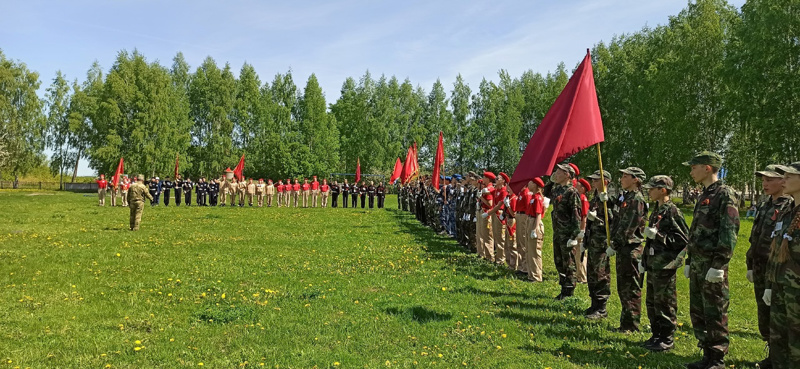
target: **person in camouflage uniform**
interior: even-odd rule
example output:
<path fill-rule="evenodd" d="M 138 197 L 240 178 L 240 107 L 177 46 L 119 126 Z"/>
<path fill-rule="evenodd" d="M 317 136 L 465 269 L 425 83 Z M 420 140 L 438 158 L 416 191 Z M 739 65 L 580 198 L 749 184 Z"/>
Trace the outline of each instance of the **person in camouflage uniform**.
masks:
<path fill-rule="evenodd" d="M 140 174 L 135 178 L 135 182 L 130 187 L 127 196 L 127 200 L 130 211 L 130 231 L 138 231 L 141 221 L 144 205 L 144 199 L 147 198 L 152 202 L 154 200 L 153 196 L 149 193 L 149 189 L 143 184 L 144 180 L 144 176 Z"/>
<path fill-rule="evenodd" d="M 587 285 L 591 301 L 591 305 L 584 313 L 587 319 L 594 320 L 603 319 L 607 317 L 606 305 L 611 293 L 610 286 L 610 265 L 606 250 L 609 245 L 606 227 L 606 218 L 611 225 L 614 219 L 613 206 L 609 201 L 607 193 L 602 191 L 604 183 L 607 190 L 612 175 L 607 171 L 602 172 L 598 170 L 588 176 L 594 189 L 594 195 L 590 203 L 590 210 L 587 216 L 588 223 L 586 227 L 587 233 L 585 237 L 587 264 Z M 606 207 L 608 215 L 605 215 Z"/>
<path fill-rule="evenodd" d="M 469 178 L 470 178 L 466 190 L 467 195 L 465 199 L 466 203 L 465 204 L 466 213 L 465 218 L 465 230 L 468 248 L 473 252 L 477 252 L 477 236 L 476 227 L 479 204 L 478 205 L 481 191 L 480 182 L 477 174 L 473 172 L 468 172 Z"/>
<path fill-rule="evenodd" d="M 580 232 L 581 214 L 581 201 L 579 195 L 572 182 L 575 174 L 573 167 L 567 164 L 558 164 L 556 172 L 553 177 L 555 182 L 548 197 L 552 198 L 553 209 L 551 213 L 553 236 L 554 261 L 559 275 L 559 282 L 562 290 L 555 300 L 562 300 L 573 295 L 576 283 L 576 261 L 574 257 L 573 249 L 579 245 L 577 239 Z"/>
<path fill-rule="evenodd" d="M 698 346 L 703 349 L 703 358 L 686 366 L 690 369 L 724 369 L 724 357 L 727 353 L 729 344 L 727 311 L 729 306 L 728 265 L 736 245 L 739 226 L 738 202 L 732 190 L 718 179 L 718 172 L 723 160 L 717 153 L 703 151 L 694 156 L 691 160 L 682 164 L 691 167 L 690 176 L 704 187 L 696 202 L 693 220 L 690 228 L 687 263 L 684 269 L 684 274 L 690 281 L 690 316 L 695 336 L 698 340 Z"/>
<path fill-rule="evenodd" d="M 792 201 L 791 197 L 784 195 L 783 190 L 783 175 L 777 172 L 777 165 L 768 165 L 765 170 L 756 172 L 755 175 L 761 179 L 763 192 L 768 196 L 758 204 L 749 241 L 751 245 L 746 254 L 747 274 L 747 280 L 754 284 L 754 289 L 757 305 L 758 328 L 763 340 L 769 344 L 770 307 L 762 300 L 766 286 L 766 269 L 774 228 L 778 220 L 777 216 L 781 208 Z M 770 356 L 756 364 L 761 368 L 772 368 Z"/>
<path fill-rule="evenodd" d="M 641 186 L 646 178 L 644 171 L 637 167 L 630 167 L 620 170 L 621 174 L 620 183 L 625 192 L 621 201 L 619 213 L 611 231 L 611 245 L 605 250 L 608 257 L 617 256 L 616 266 L 617 284 L 617 290 L 622 307 L 619 326 L 616 331 L 626 333 L 639 331 L 641 312 L 641 294 L 642 276 L 638 267 L 641 260 L 644 227 L 647 214 L 647 203 L 641 192 Z"/>
<path fill-rule="evenodd" d="M 669 176 L 658 175 L 653 177 L 642 187 L 648 191 L 649 199 L 655 202 L 657 207 L 652 211 L 649 220 L 649 226 L 644 232 L 647 239 L 639 271 L 646 273 L 647 285 L 646 305 L 653 335 L 642 346 L 656 352 L 671 350 L 674 346 L 674 336 L 677 320 L 677 311 L 676 270 L 682 265 L 688 242 L 688 228 L 682 212 L 670 201 L 674 183 Z"/>
<path fill-rule="evenodd" d="M 768 262 L 767 283 L 763 298 L 764 302 L 770 306 L 770 356 L 772 367 L 781 369 L 790 368 L 796 368 L 800 360 L 800 206 L 796 205 L 800 194 L 800 162 L 795 162 L 788 166 L 778 166 L 777 171 L 784 176 L 784 189 L 786 194 L 791 196 L 795 201 L 786 203 L 779 211 L 774 229 L 774 236 Z"/>

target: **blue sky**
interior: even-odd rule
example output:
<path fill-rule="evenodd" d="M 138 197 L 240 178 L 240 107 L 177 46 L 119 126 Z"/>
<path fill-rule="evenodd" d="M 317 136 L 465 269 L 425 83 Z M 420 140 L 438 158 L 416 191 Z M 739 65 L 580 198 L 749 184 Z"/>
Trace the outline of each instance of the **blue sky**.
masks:
<path fill-rule="evenodd" d="M 70 79 L 82 80 L 94 59 L 107 71 L 119 50 L 137 49 L 152 61 L 168 66 L 177 52 L 182 50 L 193 71 L 207 55 L 213 57 L 220 66 L 229 61 L 236 74 L 244 62 L 252 64 L 263 82 L 271 82 L 275 74 L 291 69 L 296 83 L 301 89 L 310 74 L 315 72 L 329 104 L 338 97 L 341 85 L 348 76 L 359 77 L 368 69 L 375 78 L 383 74 L 405 78 L 429 91 L 438 77 L 449 92 L 459 72 L 474 91 L 483 77 L 495 81 L 499 69 L 506 69 L 515 78 L 528 69 L 545 74 L 563 60 L 570 69 L 580 61 L 586 49 L 617 34 L 635 32 L 645 26 L 664 24 L 686 6 L 687 0 L 630 0 L 380 1 L 353 0 L 331 1 L 24 1 L 0 0 L 3 25 L 0 29 L 0 47 L 8 58 L 22 61 L 41 75 L 42 95 L 59 68 Z M 82 176 L 93 174 L 84 162 L 79 171 Z M 731 0 L 739 8 L 745 0 Z"/>

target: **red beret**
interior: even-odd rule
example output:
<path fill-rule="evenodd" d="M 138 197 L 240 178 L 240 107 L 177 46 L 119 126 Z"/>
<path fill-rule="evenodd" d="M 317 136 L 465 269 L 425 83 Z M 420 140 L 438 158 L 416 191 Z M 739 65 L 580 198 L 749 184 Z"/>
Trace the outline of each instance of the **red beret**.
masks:
<path fill-rule="evenodd" d="M 491 172 L 487 171 L 483 173 L 484 177 L 486 177 L 492 180 L 495 180 L 496 178 L 496 176 Z"/>
<path fill-rule="evenodd" d="M 573 163 L 569 163 L 568 165 L 573 168 L 574 172 L 575 172 L 575 176 L 579 176 L 580 174 L 580 173 L 579 169 L 577 165 Z"/>
<path fill-rule="evenodd" d="M 591 190 L 591 186 L 589 182 L 585 179 L 582 178 L 577 181 L 586 189 L 587 192 Z"/>
<path fill-rule="evenodd" d="M 503 179 L 506 184 L 508 184 L 510 181 L 510 179 L 506 173 L 502 172 L 499 173 L 499 174 Z"/>
<path fill-rule="evenodd" d="M 532 180 L 539 188 L 543 188 L 544 187 L 544 183 L 542 179 L 538 177 L 536 177 Z"/>

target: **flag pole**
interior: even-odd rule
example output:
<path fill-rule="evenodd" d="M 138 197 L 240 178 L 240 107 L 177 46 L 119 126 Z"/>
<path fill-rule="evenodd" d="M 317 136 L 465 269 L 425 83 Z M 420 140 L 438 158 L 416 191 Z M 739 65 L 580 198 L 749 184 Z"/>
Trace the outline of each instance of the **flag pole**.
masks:
<path fill-rule="evenodd" d="M 602 192 L 607 194 L 607 190 L 605 182 L 605 178 L 603 169 L 601 151 L 600 147 L 600 143 L 596 144 L 597 151 L 600 174 L 602 179 L 601 184 Z M 611 247 L 611 239 L 609 223 L 608 214 L 608 210 L 607 201 L 603 201 L 604 212 L 605 224 L 607 247 Z"/>

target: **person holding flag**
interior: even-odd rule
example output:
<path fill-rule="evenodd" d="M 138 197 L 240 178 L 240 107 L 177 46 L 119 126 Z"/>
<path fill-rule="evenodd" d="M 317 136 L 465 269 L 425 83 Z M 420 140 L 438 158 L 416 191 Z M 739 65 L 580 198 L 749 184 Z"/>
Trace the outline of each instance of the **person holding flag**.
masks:
<path fill-rule="evenodd" d="M 175 202 L 176 206 L 180 206 L 181 202 L 183 181 L 182 180 L 180 174 L 176 174 L 174 183 L 175 197 Z M 224 201 L 224 195 L 223 197 L 223 203 Z"/>

